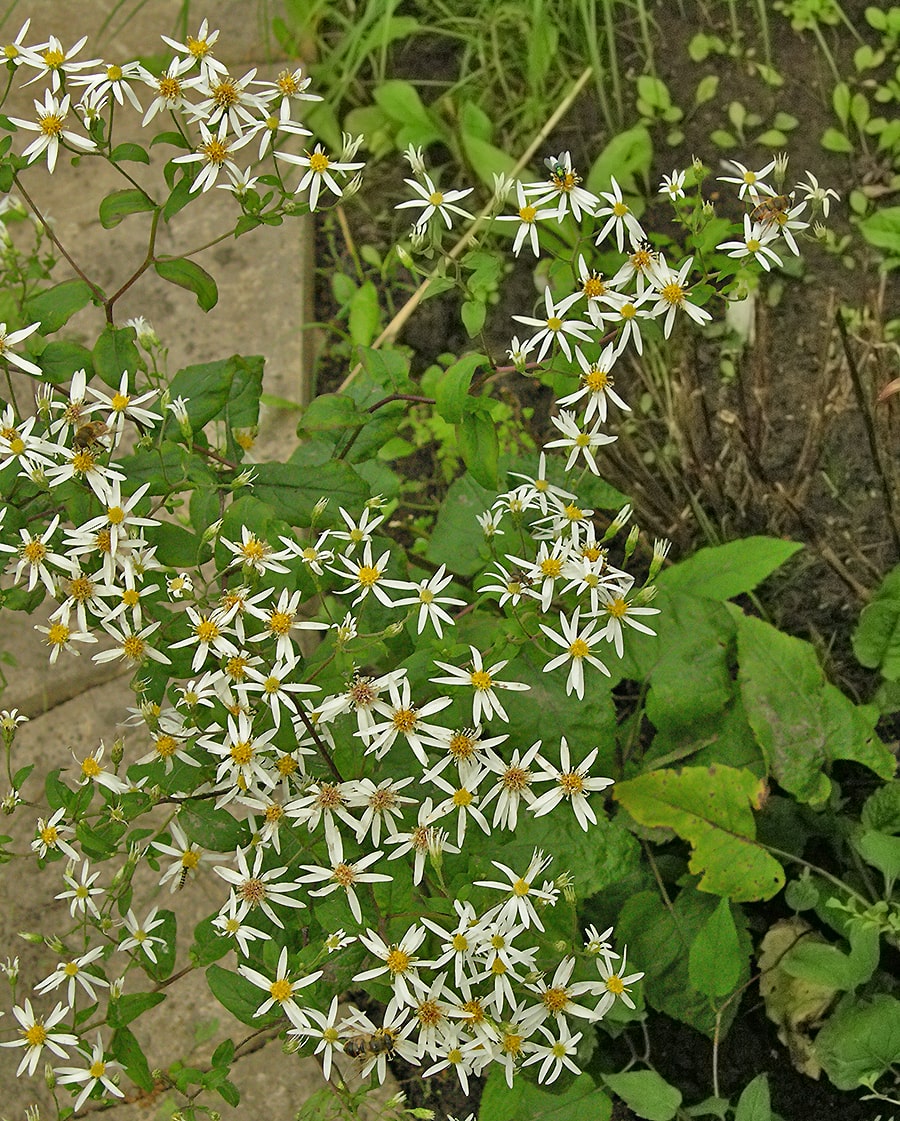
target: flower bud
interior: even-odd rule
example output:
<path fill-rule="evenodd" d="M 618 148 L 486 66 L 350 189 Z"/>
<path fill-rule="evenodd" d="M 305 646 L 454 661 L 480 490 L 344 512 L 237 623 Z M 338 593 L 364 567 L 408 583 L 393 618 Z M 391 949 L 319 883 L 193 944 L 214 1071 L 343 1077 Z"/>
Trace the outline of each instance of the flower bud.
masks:
<path fill-rule="evenodd" d="M 654 544 L 653 556 L 650 567 L 648 577 L 648 583 L 652 583 L 656 576 L 659 572 L 671 546 L 671 542 L 667 540 L 657 539 Z"/>
<path fill-rule="evenodd" d="M 624 558 L 626 562 L 633 554 L 637 546 L 640 534 L 640 528 L 635 524 L 630 531 L 626 543 L 624 551 Z"/>
<path fill-rule="evenodd" d="M 114 769 L 119 766 L 124 756 L 124 739 L 118 736 L 112 745 L 111 754 L 111 759 Z"/>
<path fill-rule="evenodd" d="M 18 936 L 30 944 L 37 945 L 43 945 L 44 941 L 43 936 L 39 933 L 27 931 L 20 931 Z"/>
<path fill-rule="evenodd" d="M 45 1064 L 44 1073 L 44 1080 L 48 1090 L 52 1091 L 56 1088 L 57 1082 L 56 1074 L 51 1063 L 49 1061 Z"/>
<path fill-rule="evenodd" d="M 413 258 L 405 247 L 401 245 L 396 245 L 396 255 L 401 264 L 407 269 L 412 270 L 414 266 Z"/>

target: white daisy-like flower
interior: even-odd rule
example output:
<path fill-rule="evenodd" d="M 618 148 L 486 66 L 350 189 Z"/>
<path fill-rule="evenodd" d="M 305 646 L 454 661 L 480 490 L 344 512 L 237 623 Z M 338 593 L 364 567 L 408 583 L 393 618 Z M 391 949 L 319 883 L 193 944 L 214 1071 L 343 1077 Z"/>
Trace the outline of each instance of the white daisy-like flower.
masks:
<path fill-rule="evenodd" d="M 557 404 L 562 407 L 586 401 L 583 421 L 585 425 L 589 424 L 595 414 L 601 423 L 606 422 L 608 400 L 612 402 L 624 411 L 631 411 L 630 407 L 614 390 L 614 378 L 612 370 L 619 353 L 611 342 L 604 348 L 599 357 L 592 361 L 588 360 L 579 347 L 575 347 L 575 356 L 582 371 L 580 387 L 574 392 L 558 399 Z"/>
<path fill-rule="evenodd" d="M 615 234 L 617 250 L 622 253 L 624 246 L 624 237 L 626 229 L 631 240 L 643 240 L 646 236 L 640 223 L 623 198 L 622 192 L 615 178 L 611 177 L 611 192 L 600 192 L 601 197 L 609 204 L 596 211 L 596 218 L 606 217 L 606 222 L 595 238 L 595 244 L 599 246 L 611 231 Z"/>
<path fill-rule="evenodd" d="M 570 695 L 574 691 L 580 701 L 584 697 L 584 663 L 587 662 L 606 676 L 610 676 L 610 670 L 591 651 L 596 648 L 596 640 L 605 637 L 605 633 L 593 634 L 598 625 L 598 620 L 590 620 L 579 630 L 580 607 L 576 607 L 570 619 L 561 614 L 559 620 L 561 633 L 541 623 L 540 628 L 546 636 L 563 648 L 563 653 L 552 658 L 543 667 L 544 672 L 550 672 L 570 660 L 569 672 L 566 684 L 566 694 Z"/>
<path fill-rule="evenodd" d="M 777 161 L 773 159 L 758 171 L 753 171 L 738 161 L 734 160 L 722 162 L 724 167 L 737 173 L 730 175 L 718 177 L 718 181 L 734 184 L 739 186 L 738 198 L 743 199 L 748 196 L 754 203 L 758 203 L 764 196 L 775 196 L 777 192 L 764 181 L 764 177 L 775 169 Z"/>
<path fill-rule="evenodd" d="M 532 925 L 544 932 L 544 928 L 535 906 L 535 901 L 553 905 L 556 899 L 552 893 L 535 886 L 535 881 L 549 866 L 553 858 L 535 849 L 525 872 L 520 874 L 501 862 L 491 860 L 492 864 L 507 876 L 507 881 L 475 881 L 475 886 L 489 888 L 507 893 L 507 899 L 482 917 L 482 922 L 495 921 L 501 924 L 519 924 L 526 929 Z"/>
<path fill-rule="evenodd" d="M 96 149 L 95 141 L 66 129 L 66 120 L 70 106 L 70 98 L 67 93 L 60 101 L 47 89 L 44 98 L 44 102 L 34 101 L 38 119 L 37 123 L 13 117 L 9 118 L 13 124 L 28 131 L 38 132 L 39 136 L 22 152 L 22 157 L 32 164 L 46 152 L 48 169 L 51 174 L 55 170 L 61 144 L 65 142 L 81 152 Z"/>
<path fill-rule="evenodd" d="M 562 434 L 562 438 L 545 443 L 545 448 L 561 447 L 570 450 L 566 466 L 566 471 L 571 471 L 578 458 L 582 456 L 586 465 L 593 474 L 600 474 L 595 459 L 594 450 L 615 441 L 618 437 L 601 432 L 599 419 L 590 425 L 578 423 L 575 413 L 569 410 L 562 410 L 559 416 L 552 416 L 551 421 Z"/>
<path fill-rule="evenodd" d="M 664 255 L 660 254 L 659 260 L 654 266 L 651 276 L 656 302 L 652 310 L 653 315 L 665 315 L 663 328 L 666 339 L 671 333 L 676 311 L 684 311 L 695 323 L 702 324 L 713 319 L 710 313 L 689 300 L 690 290 L 686 282 L 693 264 L 693 257 L 688 257 L 677 271 L 666 264 Z"/>
<path fill-rule="evenodd" d="M 540 251 L 537 222 L 550 217 L 556 217 L 556 210 L 541 210 L 533 203 L 528 201 L 524 186 L 520 181 L 516 181 L 516 188 L 518 209 L 515 215 L 498 215 L 495 221 L 504 222 L 514 221 L 519 222 L 513 245 L 513 254 L 518 256 L 523 245 L 527 240 L 535 258 L 540 257 Z"/>
<path fill-rule="evenodd" d="M 362 982 L 387 974 L 395 997 L 401 1005 L 415 1005 L 416 993 L 426 991 L 427 987 L 418 974 L 418 969 L 431 963 L 421 961 L 416 953 L 428 934 L 426 927 L 414 925 L 410 927 L 399 941 L 388 945 L 376 931 L 369 928 L 357 938 L 381 964 L 356 974 L 353 978 L 353 982 Z"/>
<path fill-rule="evenodd" d="M 315 211 L 323 183 L 339 199 L 342 195 L 342 189 L 336 180 L 333 173 L 338 172 L 345 176 L 347 172 L 357 170 L 365 166 L 364 162 L 334 161 L 326 154 L 321 144 L 317 144 L 313 153 L 307 152 L 300 156 L 279 151 L 274 154 L 277 158 L 304 168 L 305 172 L 294 191 L 297 195 L 309 190 L 309 210 Z"/>
<path fill-rule="evenodd" d="M 121 1070 L 120 1064 L 114 1061 L 106 1061 L 104 1047 L 99 1031 L 90 1055 L 90 1061 L 87 1067 L 57 1067 L 54 1071 L 60 1084 L 70 1086 L 84 1084 L 74 1103 L 74 1112 L 78 1112 L 96 1087 L 101 1086 L 104 1092 L 118 1098 L 124 1098 L 124 1092 L 111 1077 L 111 1072 Z"/>
<path fill-rule="evenodd" d="M 537 329 L 529 341 L 529 347 L 538 347 L 536 361 L 541 362 L 553 343 L 557 342 L 568 360 L 572 357 L 568 336 L 585 341 L 591 340 L 592 325 L 579 320 L 566 320 L 565 315 L 568 310 L 580 297 L 580 292 L 564 298 L 555 305 L 549 286 L 544 291 L 546 317 L 542 319 L 534 317 L 515 315 L 511 318 L 522 324 Z"/>
<path fill-rule="evenodd" d="M 404 179 L 405 183 L 421 197 L 396 204 L 395 209 L 419 207 L 422 211 L 415 221 L 416 228 L 423 229 L 436 212 L 440 215 L 449 230 L 452 226 L 451 213 L 471 221 L 474 217 L 467 211 L 454 204 L 471 194 L 474 188 L 444 191 L 438 190 L 428 173 L 423 173 L 424 185 L 413 179 Z"/>
<path fill-rule="evenodd" d="M 717 250 L 727 251 L 729 257 L 741 260 L 748 258 L 754 260 L 767 272 L 771 270 L 772 265 L 782 266 L 783 262 L 770 245 L 777 235 L 777 230 L 758 222 L 753 221 L 750 214 L 745 214 L 743 218 L 743 227 L 744 235 L 742 239 L 724 241 L 716 246 Z"/>
<path fill-rule="evenodd" d="M 582 180 L 573 169 L 570 151 L 565 151 L 556 156 L 547 157 L 544 162 L 550 173 L 549 180 L 525 184 L 525 194 L 533 197 L 534 206 L 540 206 L 555 199 L 557 220 L 561 223 L 570 209 L 576 221 L 581 221 L 582 214 L 594 215 L 600 200 L 591 192 L 579 186 Z"/>
<path fill-rule="evenodd" d="M 322 977 L 322 970 L 318 970 L 304 977 L 290 980 L 290 971 L 288 967 L 288 946 L 283 946 L 278 960 L 274 980 L 244 964 L 238 964 L 238 972 L 252 983 L 267 992 L 268 996 L 254 1012 L 254 1016 L 263 1015 L 275 1006 L 288 1018 L 294 1027 L 302 1030 L 309 1027 L 309 1021 L 305 1013 L 294 999 L 296 993 Z"/>
<path fill-rule="evenodd" d="M 37 322 L 25 328 L 14 331 L 7 331 L 7 323 L 0 323 L 0 361 L 5 361 L 30 374 L 40 377 L 42 372 L 39 366 L 15 353 L 12 348 L 38 330 L 41 322 Z"/>
<path fill-rule="evenodd" d="M 483 663 L 481 652 L 471 645 L 472 667 L 463 669 L 435 659 L 435 665 L 447 671 L 449 676 L 431 678 L 432 683 L 454 686 L 467 686 L 473 688 L 473 723 L 480 724 L 495 715 L 501 720 L 508 722 L 508 716 L 497 695 L 496 690 L 513 691 L 528 691 L 531 687 L 525 683 L 518 682 L 500 681 L 495 677 L 508 663 L 508 659 L 499 661 L 486 668 Z"/>
<path fill-rule="evenodd" d="M 164 918 L 157 918 L 158 908 L 154 906 L 149 912 L 143 923 L 139 922 L 132 909 L 129 909 L 124 921 L 124 925 L 130 934 L 119 943 L 118 949 L 123 952 L 132 949 L 141 949 L 153 963 L 157 964 L 157 959 L 153 944 L 166 945 L 165 940 L 158 936 L 153 936 L 151 932 L 161 926 L 164 922 Z"/>
<path fill-rule="evenodd" d="M 289 870 L 285 867 L 272 868 L 262 871 L 264 852 L 260 847 L 256 849 L 252 871 L 250 868 L 243 848 L 238 848 L 235 852 L 238 869 L 215 865 L 214 872 L 231 885 L 233 894 L 239 902 L 238 916 L 241 921 L 251 910 L 258 908 L 279 928 L 284 929 L 284 924 L 272 905 L 300 908 L 306 906 L 303 900 L 293 898 L 291 894 L 300 890 L 300 882 L 293 880 L 279 881 L 279 877 Z"/>
<path fill-rule="evenodd" d="M 30 1076 L 34 1075 L 43 1050 L 45 1046 L 54 1054 L 63 1058 L 67 1057 L 66 1047 L 75 1047 L 78 1042 L 77 1036 L 65 1031 L 55 1030 L 57 1025 L 68 1015 L 70 1009 L 61 1003 L 57 1003 L 51 1013 L 45 1018 L 40 1017 L 33 1009 L 30 1000 L 26 999 L 23 1006 L 13 1006 L 13 1015 L 20 1025 L 18 1030 L 19 1038 L 0 1042 L 1 1047 L 25 1047 L 25 1052 L 16 1072 L 16 1078 L 27 1072 Z"/>
<path fill-rule="evenodd" d="M 675 169 L 670 175 L 664 174 L 657 193 L 666 195 L 673 201 L 685 197 L 684 187 L 686 175 L 686 171 Z"/>
<path fill-rule="evenodd" d="M 569 799 L 579 824 L 584 831 L 588 830 L 590 824 L 597 824 L 597 818 L 587 799 L 588 794 L 601 791 L 612 785 L 614 780 L 600 777 L 591 777 L 589 771 L 598 754 L 599 748 L 593 748 L 579 765 L 573 767 L 566 737 L 561 737 L 560 764 L 558 768 L 548 764 L 543 772 L 536 776 L 536 781 L 552 781 L 554 786 L 536 798 L 529 808 L 536 817 L 552 812 L 562 801 Z"/>

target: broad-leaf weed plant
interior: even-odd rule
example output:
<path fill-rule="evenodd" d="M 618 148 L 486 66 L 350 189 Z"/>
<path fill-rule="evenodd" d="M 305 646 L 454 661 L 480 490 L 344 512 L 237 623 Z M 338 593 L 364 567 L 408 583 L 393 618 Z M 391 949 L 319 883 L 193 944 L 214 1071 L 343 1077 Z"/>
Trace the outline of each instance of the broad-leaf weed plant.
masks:
<path fill-rule="evenodd" d="M 212 307 L 216 282 L 191 256 L 159 253 L 157 231 L 218 188 L 234 197 L 234 236 L 346 203 L 361 188 L 365 137 L 344 136 L 340 152 L 324 148 L 302 122 L 316 94 L 297 68 L 269 82 L 227 73 L 205 20 L 194 36 L 164 41 L 172 53 L 160 72 L 88 58 L 85 41 L 30 43 L 28 22 L 4 49 L 9 81 L 39 82 L 33 118 L 2 118 L 2 358 L 6 391 L 0 418 L 0 533 L 5 611 L 53 607 L 34 632 L 52 665 L 76 655 L 129 668 L 134 699 L 117 734 L 42 776 L 18 755 L 18 711 L 0 713 L 8 784 L 4 812 L 35 817 L 31 854 L 3 850 L 11 869 L 34 858 L 62 903 L 55 929 L 27 935 L 47 953 L 43 976 L 24 976 L 14 958 L 3 967 L 10 989 L 0 1046 L 21 1049 L 18 1075 L 44 1076 L 58 1117 L 167 1090 L 188 1119 L 241 1099 L 231 1067 L 261 1030 L 280 1035 L 289 1051 L 317 1056 L 330 1094 L 352 1113 L 361 1098 L 345 1087 L 350 1070 L 383 1082 L 389 1062 L 457 1080 L 465 1094 L 486 1078 L 481 1117 L 531 1116 L 550 1103 L 608 1118 L 613 1094 L 656 1118 L 679 1115 L 682 1095 L 651 1070 L 612 1071 L 612 1043 L 654 1007 L 720 1038 L 752 978 L 746 903 L 773 898 L 794 870 L 789 907 L 816 911 L 832 938 L 795 939 L 775 963 L 793 977 L 826 976 L 839 1001 L 815 1042 L 815 1058 L 839 1087 L 873 1087 L 896 1059 L 879 1047 L 900 1006 L 877 972 L 879 938 L 896 940 L 894 835 L 899 831 L 893 756 L 874 734 L 876 711 L 855 705 L 825 680 L 812 649 L 728 602 L 752 590 L 797 547 L 759 537 L 668 564 L 666 541 L 646 543 L 601 475 L 604 448 L 631 407 L 615 369 L 623 353 L 704 325 L 759 275 L 795 253 L 835 198 L 809 174 L 790 186 L 784 158 L 755 169 L 735 161 L 721 182 L 744 212 L 737 226 L 702 201 L 703 165 L 673 171 L 661 184 L 682 239 L 655 239 L 602 157 L 583 184 L 567 152 L 547 155 L 539 170 L 498 178 L 475 217 L 476 186 L 443 182 L 412 146 L 399 210 L 414 222 L 396 257 L 425 285 L 459 291 L 467 332 L 477 337 L 509 253 L 545 262 L 538 305 L 515 314 L 508 356 L 475 350 L 446 361 L 424 395 L 389 327 L 357 352 L 339 391 L 315 398 L 301 420 L 303 439 L 284 462 L 255 462 L 263 359 L 218 357 L 168 375 L 164 335 L 143 319 L 117 322 L 117 300 L 150 269 Z M 148 248 L 124 286 L 108 294 L 38 212 L 27 187 L 33 172 L 64 174 L 66 160 L 107 160 L 123 184 L 98 202 L 102 226 L 145 221 Z M 381 455 L 409 409 L 425 406 L 452 428 L 464 468 L 416 539 L 397 529 L 400 478 Z M 205 1066 L 149 1066 L 140 1016 L 178 993 L 177 979 L 202 968 L 213 996 L 248 1030 L 244 1040 L 222 1039 Z M 831 764 L 849 758 L 884 780 L 845 832 L 861 863 L 846 882 L 804 858 L 815 812 L 840 800 Z M 558 396 L 542 449 L 498 432 L 498 379 L 542 378 Z M 200 876 L 219 889 L 220 905 L 185 933 L 182 904 Z M 103 321 L 90 348 L 66 339 L 68 318 L 93 304 Z M 149 141 L 115 143 L 115 127 L 123 114 L 141 121 Z M 714 1069 L 710 1113 L 727 1116 Z"/>

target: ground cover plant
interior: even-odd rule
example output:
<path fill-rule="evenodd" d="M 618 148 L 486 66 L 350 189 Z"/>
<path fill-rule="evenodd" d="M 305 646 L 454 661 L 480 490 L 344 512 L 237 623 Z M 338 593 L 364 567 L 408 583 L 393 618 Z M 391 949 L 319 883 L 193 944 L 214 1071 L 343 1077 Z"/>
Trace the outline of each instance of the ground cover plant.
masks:
<path fill-rule="evenodd" d="M 716 1055 L 756 983 L 787 1047 L 808 1075 L 893 1103 L 899 1012 L 889 962 L 896 948 L 897 798 L 894 755 L 877 733 L 881 709 L 856 703 L 827 680 L 814 648 L 759 617 L 749 596 L 800 547 L 759 534 L 677 559 L 665 540 L 639 534 L 627 496 L 604 478 L 605 457 L 636 410 L 626 373 L 635 354 L 663 355 L 714 325 L 764 274 L 793 267 L 839 200 L 815 173 L 735 153 L 721 173 L 696 160 L 668 172 L 658 187 L 668 224 L 656 231 L 638 200 L 653 148 L 648 121 L 620 130 L 583 168 L 546 138 L 591 76 L 585 71 L 525 151 L 503 151 L 485 118 L 469 110 L 460 151 L 478 151 L 480 180 L 426 158 L 433 118 L 403 84 L 381 97 L 408 126 L 392 206 L 413 228 L 331 286 L 347 325 L 340 381 L 303 410 L 297 446 L 285 463 L 255 461 L 263 358 L 222 355 L 167 376 L 161 325 L 117 320 L 117 302 L 148 268 L 212 307 L 216 280 L 191 257 L 158 252 L 157 231 L 221 186 L 235 198 L 235 236 L 353 202 L 363 174 L 366 136 L 345 134 L 331 150 L 310 133 L 318 92 L 295 66 L 270 83 L 229 75 L 216 56 L 217 31 L 206 23 L 175 39 L 161 69 L 89 59 L 86 43 L 29 43 L 27 23 L 6 50 L 10 80 L 43 79 L 33 118 L 6 118 L 0 174 L 6 197 L 2 345 L 6 376 L 0 443 L 4 612 L 56 605 L 37 633 L 52 663 L 74 655 L 130 665 L 134 698 L 122 734 L 42 776 L 16 755 L 17 712 L 3 713 L 10 813 L 36 816 L 33 855 L 70 909 L 69 929 L 46 933 L 47 974 L 31 979 L 6 962 L 11 992 L 0 1045 L 22 1049 L 19 1074 L 44 1075 L 60 1116 L 165 1090 L 185 1118 L 241 1101 L 235 1061 L 263 1031 L 320 1060 L 326 1082 L 304 1116 L 354 1116 L 366 1095 L 345 1088 L 347 1071 L 435 1083 L 440 1117 L 451 1086 L 479 1118 L 612 1116 L 619 1106 L 645 1117 L 775 1117 L 765 1076 L 723 1092 Z M 27 186 L 35 165 L 63 175 L 68 158 L 107 160 L 123 174 L 122 188 L 98 200 L 100 223 L 145 222 L 148 249 L 124 287 L 108 294 L 35 209 Z M 214 997 L 248 1029 L 243 1039 L 218 1039 L 207 1063 L 150 1070 L 140 1016 L 177 993 L 182 970 L 203 970 Z M 715 1043 L 707 1084 L 696 1094 L 664 1079 L 637 1040 L 658 1012 L 689 1025 Z M 438 295 L 454 295 L 469 345 L 426 366 L 394 339 L 407 314 Z M 895 583 L 888 581 L 858 628 L 859 657 L 894 680 Z M 484 330 L 511 262 L 533 260 L 541 294 L 518 305 L 499 350 Z M 221 883 L 221 907 L 184 932 L 180 904 L 199 875 Z M 518 384 L 555 399 L 542 431 L 514 395 Z M 70 316 L 97 307 L 97 337 L 89 348 L 66 337 Z M 390 320 L 376 276 L 419 285 Z M 115 142 L 114 126 L 128 112 L 148 127 L 146 144 Z M 426 444 L 447 473 L 424 478 L 402 465 Z M 678 123 L 658 86 L 642 85 L 647 115 Z M 843 776 L 865 775 L 862 796 L 846 798 Z M 385 1113 L 427 1115 L 396 1099 Z M 139 888 L 146 868 L 158 883 L 150 899 Z"/>

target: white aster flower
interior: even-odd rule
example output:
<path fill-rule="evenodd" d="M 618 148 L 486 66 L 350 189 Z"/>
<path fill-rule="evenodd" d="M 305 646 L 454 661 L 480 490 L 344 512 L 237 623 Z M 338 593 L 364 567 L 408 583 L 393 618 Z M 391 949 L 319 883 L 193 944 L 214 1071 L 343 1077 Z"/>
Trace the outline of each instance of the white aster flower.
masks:
<path fill-rule="evenodd" d="M 57 1025 L 71 1010 L 61 1003 L 57 1003 L 51 1013 L 45 1018 L 40 1017 L 33 1009 L 30 1000 L 26 999 L 23 1006 L 13 1006 L 13 1014 L 20 1026 L 18 1030 L 19 1038 L 0 1042 L 1 1047 L 25 1047 L 25 1052 L 16 1072 L 17 1078 L 27 1071 L 30 1077 L 35 1073 L 42 1051 L 45 1046 L 55 1055 L 66 1058 L 67 1054 L 65 1048 L 77 1046 L 78 1038 L 69 1032 L 55 1030 Z"/>
<path fill-rule="evenodd" d="M 34 163 L 42 154 L 46 153 L 49 173 L 54 171 L 57 161 L 61 143 L 65 143 L 82 152 L 93 150 L 96 146 L 93 140 L 73 132 L 65 126 L 70 106 L 70 98 L 67 93 L 60 101 L 47 89 L 43 103 L 34 101 L 38 119 L 36 123 L 18 118 L 10 117 L 11 121 L 20 128 L 40 134 L 21 154 L 28 163 Z"/>
<path fill-rule="evenodd" d="M 0 323 L 0 360 L 7 362 L 30 374 L 40 377 L 42 372 L 39 366 L 13 352 L 12 347 L 23 341 L 40 328 L 40 321 L 15 331 L 7 331 L 7 323 Z"/>
<path fill-rule="evenodd" d="M 617 248 L 621 253 L 624 248 L 624 236 L 627 229 L 630 240 L 643 240 L 646 236 L 640 223 L 623 198 L 621 189 L 615 178 L 611 177 L 611 192 L 600 192 L 600 196 L 609 204 L 596 211 L 596 218 L 606 217 L 606 222 L 594 239 L 598 247 L 612 230 L 615 234 Z"/>
<path fill-rule="evenodd" d="M 322 976 L 322 969 L 301 978 L 290 980 L 290 971 L 288 967 L 288 946 L 283 946 L 278 960 L 274 980 L 244 964 L 238 964 L 238 972 L 267 993 L 267 997 L 254 1012 L 254 1016 L 262 1015 L 275 1006 L 288 1018 L 294 1027 L 303 1030 L 309 1027 L 309 1021 L 303 1009 L 296 1002 L 294 997 L 297 992 L 313 983 Z"/>
<path fill-rule="evenodd" d="M 573 767 L 566 737 L 561 737 L 561 762 L 558 768 L 548 764 L 543 772 L 536 777 L 536 781 L 552 781 L 554 786 L 536 798 L 529 808 L 536 817 L 551 813 L 564 799 L 569 799 L 579 824 L 584 831 L 588 830 L 589 824 L 597 824 L 597 819 L 587 799 L 588 794 L 601 791 L 612 785 L 614 780 L 600 777 L 590 777 L 589 771 L 597 756 L 599 748 L 593 748 L 579 765 Z"/>
<path fill-rule="evenodd" d="M 496 690 L 515 691 L 526 691 L 531 688 L 527 684 L 519 682 L 500 681 L 495 677 L 508 663 L 508 659 L 497 662 L 486 668 L 483 664 L 481 653 L 474 646 L 470 646 L 472 658 L 471 668 L 463 669 L 435 659 L 435 665 L 447 671 L 450 676 L 431 678 L 432 683 L 454 686 L 467 686 L 473 688 L 473 723 L 480 724 L 495 715 L 501 720 L 508 722 L 508 716 L 497 695 Z"/>
<path fill-rule="evenodd" d="M 773 264 L 780 267 L 783 263 L 780 257 L 771 247 L 771 243 L 777 235 L 777 231 L 759 222 L 754 222 L 749 214 L 745 214 L 743 220 L 743 239 L 725 241 L 716 246 L 717 250 L 727 251 L 729 257 L 742 260 L 748 258 L 755 260 L 765 271 L 770 271 Z"/>
<path fill-rule="evenodd" d="M 676 312 L 680 310 L 685 312 L 695 323 L 702 324 L 712 319 L 711 313 L 689 301 L 690 291 L 686 283 L 693 264 L 693 257 L 688 257 L 677 271 L 667 266 L 664 255 L 660 254 L 659 260 L 655 265 L 651 276 L 656 302 L 651 312 L 655 315 L 665 315 L 663 330 L 666 338 L 670 336 Z"/>
<path fill-rule="evenodd" d="M 525 184 L 525 194 L 533 197 L 533 202 L 536 207 L 556 199 L 556 214 L 558 222 L 562 222 L 566 214 L 570 209 L 576 221 L 581 221 L 582 214 L 594 215 L 600 200 L 595 195 L 579 185 L 582 181 L 573 168 L 570 151 L 565 151 L 556 156 L 547 157 L 544 162 L 550 173 L 549 180 Z"/>
<path fill-rule="evenodd" d="M 600 420 L 595 421 L 592 425 L 578 423 L 575 413 L 569 410 L 562 410 L 559 416 L 552 416 L 551 421 L 562 434 L 560 439 L 549 441 L 543 446 L 547 448 L 560 447 L 570 450 L 566 466 L 566 471 L 571 471 L 579 456 L 583 457 L 586 465 L 594 475 L 600 472 L 595 460 L 594 449 L 614 442 L 618 437 L 600 432 Z"/>
<path fill-rule="evenodd" d="M 596 640 L 605 637 L 604 632 L 593 634 L 598 625 L 597 620 L 590 620 L 579 630 L 580 607 L 576 607 L 570 620 L 561 614 L 559 620 L 561 633 L 543 624 L 539 624 L 541 629 L 546 636 L 563 648 L 563 653 L 554 657 L 543 666 L 544 672 L 550 672 L 570 660 L 569 672 L 566 684 L 566 694 L 570 695 L 574 691 L 580 701 L 584 697 L 584 665 L 585 661 L 604 674 L 610 677 L 610 670 L 591 652 L 596 646 Z"/>
<path fill-rule="evenodd" d="M 348 171 L 355 171 L 365 166 L 364 162 L 333 161 L 326 154 L 321 144 L 317 144 L 313 153 L 306 152 L 301 156 L 279 151 L 275 153 L 275 157 L 306 169 L 294 192 L 298 194 L 309 190 L 309 209 L 315 212 L 322 183 L 338 198 L 342 197 L 342 190 L 332 173 L 338 172 L 345 176 Z"/>
<path fill-rule="evenodd" d="M 564 298 L 555 306 L 549 286 L 544 291 L 546 318 L 540 318 L 516 315 L 511 318 L 520 323 L 537 329 L 529 341 L 529 346 L 538 346 L 537 361 L 542 361 L 554 341 L 558 343 L 568 360 L 572 357 L 568 336 L 585 341 L 591 338 L 592 325 L 579 320 L 568 320 L 564 318 L 567 311 L 580 297 L 580 292 Z"/>
<path fill-rule="evenodd" d="M 455 203 L 472 193 L 473 188 L 445 191 L 438 190 L 428 173 L 423 173 L 424 185 L 413 179 L 407 179 L 403 181 L 421 197 L 396 204 L 395 209 L 403 209 L 413 207 L 420 207 L 422 211 L 415 221 L 415 226 L 420 229 L 425 227 L 434 214 L 438 213 L 445 223 L 448 229 L 452 227 L 451 213 L 469 220 L 474 217 Z"/>
<path fill-rule="evenodd" d="M 124 1092 L 110 1076 L 110 1072 L 121 1070 L 120 1064 L 114 1061 L 106 1061 L 101 1035 L 98 1031 L 90 1056 L 90 1061 L 87 1067 L 57 1067 L 54 1072 L 60 1084 L 70 1086 L 84 1084 L 74 1103 L 74 1112 L 78 1112 L 91 1094 L 95 1087 L 100 1086 L 104 1092 L 118 1098 L 124 1098 Z"/>

